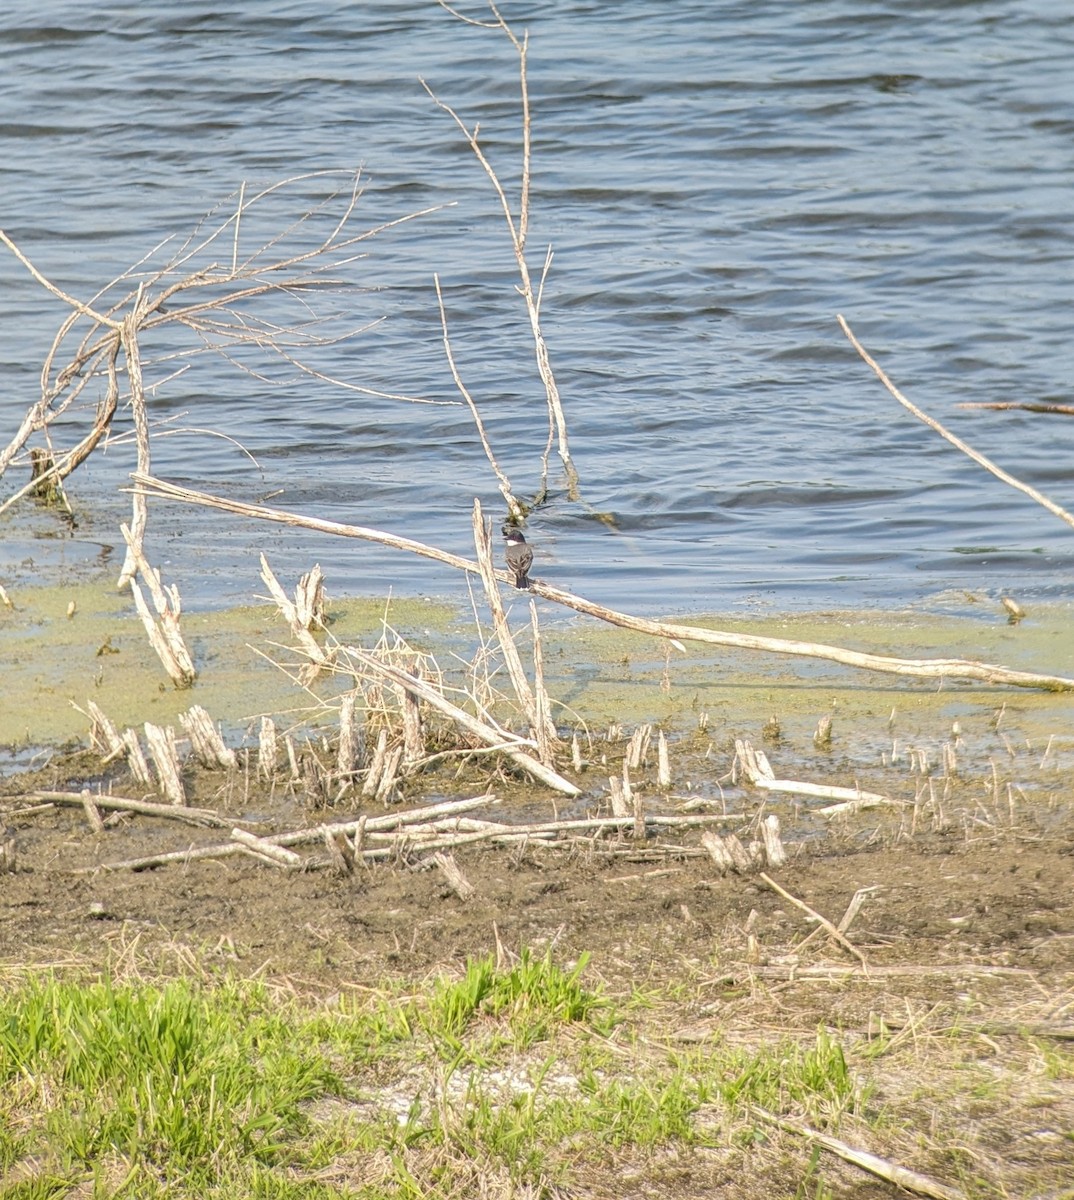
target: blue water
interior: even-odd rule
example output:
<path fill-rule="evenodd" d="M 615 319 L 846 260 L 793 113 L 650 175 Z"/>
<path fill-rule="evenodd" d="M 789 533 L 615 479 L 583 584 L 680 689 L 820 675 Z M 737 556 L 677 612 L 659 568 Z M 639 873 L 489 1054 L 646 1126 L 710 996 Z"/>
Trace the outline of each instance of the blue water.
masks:
<path fill-rule="evenodd" d="M 1021 479 L 1071 508 L 1071 417 L 959 408 L 963 402 L 1072 402 L 1071 280 L 1074 275 L 1074 22 L 1062 3 L 678 3 L 507 3 L 504 15 L 528 36 L 534 163 L 529 255 L 535 275 L 553 245 L 542 318 L 582 487 L 570 501 L 553 455 L 552 496 L 529 520 L 538 577 L 633 611 L 904 605 L 964 592 L 1067 599 L 1074 594 L 1074 530 L 992 477 L 899 408 L 840 333 L 838 311 L 911 399 Z M 498 199 L 453 124 L 424 93 L 419 75 L 480 134 L 513 199 L 517 195 L 519 152 L 517 56 L 503 35 L 462 25 L 432 3 L 83 4 L 46 2 L 0 15 L 0 224 L 52 283 L 84 301 L 170 236 L 144 267 L 164 265 L 204 214 L 245 184 L 247 194 L 308 171 L 340 173 L 296 182 L 244 218 L 240 249 L 249 253 L 361 169 L 364 190 L 349 224 L 355 234 L 429 206 L 447 206 L 378 234 L 312 304 L 341 342 L 308 355 L 319 376 L 303 375 L 275 355 L 240 353 L 242 370 L 175 325 L 142 339 L 155 429 L 154 472 L 192 487 L 387 530 L 467 553 L 473 497 L 498 516 L 503 502 L 445 361 L 432 276 L 441 278 L 456 359 L 518 494 L 536 494 L 548 417 Z M 372 546 L 239 521 L 208 510 L 157 504 L 150 514 L 150 552 L 193 603 L 228 602 L 257 592 L 257 550 L 287 572 L 321 561 L 333 593 L 462 595 L 462 580 L 431 563 Z M 76 572 L 118 543 L 134 447 L 121 437 L 69 479 L 76 530 L 29 506 L 0 519 L 0 581 Z M 0 251 L 0 445 L 38 394 L 41 364 L 67 309 Z M 273 297 L 243 305 L 243 317 L 292 325 L 306 310 Z M 101 385 L 53 430 L 61 449 L 83 434 Z M 309 246 L 336 221 L 339 202 L 295 237 Z M 413 404 L 343 389 L 324 378 L 441 403 Z M 0 483 L 3 498 L 28 477 L 18 465 Z M 203 259 L 231 257 L 230 233 Z"/>

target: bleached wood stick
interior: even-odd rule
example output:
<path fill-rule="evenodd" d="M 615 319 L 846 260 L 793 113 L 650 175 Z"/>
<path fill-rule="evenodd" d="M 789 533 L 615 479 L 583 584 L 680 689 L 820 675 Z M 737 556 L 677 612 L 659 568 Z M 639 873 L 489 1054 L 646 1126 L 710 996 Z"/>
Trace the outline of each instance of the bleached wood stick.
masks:
<path fill-rule="evenodd" d="M 162 790 L 171 803 L 178 806 L 185 805 L 186 799 L 173 727 L 160 727 L 146 721 L 144 728 L 146 741 L 155 766 Z"/>
<path fill-rule="evenodd" d="M 182 689 L 190 687 L 196 678 L 197 672 L 181 631 L 181 599 L 176 585 L 162 585 L 160 572 L 149 564 L 130 530 L 122 523 L 121 531 L 128 544 L 129 555 L 149 590 L 158 616 L 154 618 L 133 574 L 127 579 L 125 566 L 121 586 L 129 585 L 138 611 L 151 645 L 176 687 Z M 145 493 L 138 490 L 135 497 L 144 499 Z"/>
<path fill-rule="evenodd" d="M 784 889 L 773 880 L 764 872 L 760 872 L 759 878 L 782 897 L 818 922 L 837 943 L 859 960 L 864 968 L 868 971 L 868 965 L 864 956 L 858 948 L 854 946 L 834 924 L 807 904 Z"/>
<path fill-rule="evenodd" d="M 762 1119 L 785 1130 L 809 1139 L 842 1159 L 903 1189 L 938 1200 L 965 1200 L 965 1193 L 957 1188 L 942 1184 L 924 1175 L 852 1146 L 840 1140 L 815 1130 L 796 1120 L 779 1116 L 759 1107 L 750 1105 L 750 1111 Z"/>
<path fill-rule="evenodd" d="M 781 840 L 779 817 L 770 813 L 761 824 L 761 832 L 766 860 L 770 866 L 778 867 L 784 864 L 786 860 L 786 853 Z M 840 931 L 845 933 L 845 929 L 841 928 Z"/>
<path fill-rule="evenodd" d="M 278 758 L 278 746 L 275 723 L 269 716 L 262 716 L 259 735 L 258 766 L 258 776 L 270 780 L 275 774 Z"/>
<path fill-rule="evenodd" d="M 179 714 L 179 721 L 189 737 L 195 755 L 202 764 L 210 769 L 219 768 L 230 771 L 237 768 L 237 758 L 234 751 L 227 746 L 213 721 L 205 708 L 199 705 L 194 705 L 187 712 Z"/>
<path fill-rule="evenodd" d="M 136 733 L 132 728 L 126 728 L 122 736 L 127 754 L 128 766 L 135 781 L 149 787 L 155 786 L 153 779 Z"/>
<path fill-rule="evenodd" d="M 358 756 L 358 735 L 355 711 L 356 700 L 355 691 L 350 691 L 342 697 L 339 724 L 340 728 L 339 741 L 337 749 L 337 772 L 344 783 L 348 781 L 355 769 Z"/>
<path fill-rule="evenodd" d="M 755 786 L 766 790 L 856 802 L 863 804 L 880 805 L 897 803 L 882 795 L 868 792 L 858 789 L 796 781 L 772 779 L 755 781 Z"/>
<path fill-rule="evenodd" d="M 733 870 L 745 875 L 756 868 L 748 852 L 734 833 L 728 834 L 722 837 L 711 831 L 707 831 L 701 834 L 701 842 L 712 858 L 721 875 Z"/>
<path fill-rule="evenodd" d="M 837 319 L 845 335 L 865 362 L 870 366 L 893 397 L 916 417 L 985 469 L 1010 486 L 1024 493 L 1069 525 L 1074 526 L 1074 516 L 1031 486 L 1024 483 L 990 461 L 987 457 L 975 450 L 907 399 L 891 381 L 880 366 L 868 353 L 855 336 L 844 318 L 837 313 Z"/>
<path fill-rule="evenodd" d="M 81 794 L 82 806 L 94 834 L 100 834 L 104 832 L 104 823 L 96 806 L 91 792 L 86 787 Z"/>
<path fill-rule="evenodd" d="M 776 779 L 773 771 L 763 751 L 755 750 L 747 740 L 735 739 L 736 759 L 750 783 L 760 789 L 854 802 L 861 806 L 889 804 L 894 803 L 883 795 L 863 791 L 859 788 L 849 788 L 798 781 Z"/>
<path fill-rule="evenodd" d="M 986 683 L 1058 691 L 1074 691 L 1074 678 L 1014 670 L 1003 666 L 958 659 L 900 659 L 816 643 L 736 633 L 652 620 L 619 612 L 538 581 L 531 581 L 531 593 L 612 624 L 676 642 L 690 641 L 775 654 L 822 659 L 865 670 L 921 678 L 982 681 Z M 367 540 L 427 557 L 466 572 L 479 573 L 478 563 L 424 544 L 373 529 L 314 518 L 187 489 L 150 476 L 133 473 L 132 481 L 148 489 L 149 496 L 205 506 L 239 515 L 338 536 Z M 506 571 L 496 571 L 496 577 L 506 583 L 514 583 Z"/>
<path fill-rule="evenodd" d="M 326 849 L 338 873 L 342 875 L 349 875 L 353 873 L 355 865 L 355 852 L 351 841 L 345 836 L 339 833 L 333 834 L 324 829 L 324 841 Z"/>
<path fill-rule="evenodd" d="M 313 664 L 323 666 L 329 664 L 330 656 L 317 642 L 310 631 L 312 621 L 311 600 L 304 596 L 303 589 L 309 577 L 304 575 L 296 591 L 296 602 L 292 602 L 272 571 L 263 552 L 260 556 L 261 577 L 299 645 Z"/>
<path fill-rule="evenodd" d="M 91 745 L 101 755 L 110 757 L 123 752 L 125 745 L 114 724 L 98 705 L 91 700 L 86 703 L 91 720 L 90 737 Z"/>
<path fill-rule="evenodd" d="M 234 824 L 233 820 L 227 820 L 212 810 L 190 807 L 183 805 L 163 804 L 110 795 L 92 795 L 92 801 L 97 808 L 115 811 L 125 811 L 177 820 L 196 826 L 226 828 Z M 29 794 L 29 798 L 72 806 L 81 806 L 84 798 L 81 793 L 57 791 L 35 791 Z"/>
<path fill-rule="evenodd" d="M 671 776 L 667 741 L 664 731 L 660 729 L 658 735 L 658 746 L 657 751 L 658 759 L 657 786 L 663 790 L 671 788 Z"/>
<path fill-rule="evenodd" d="M 388 736 L 386 728 L 381 728 L 373 755 L 367 769 L 361 793 L 363 797 L 371 797 L 375 795 L 379 786 L 388 754 Z"/>
<path fill-rule="evenodd" d="M 302 862 L 302 857 L 297 853 L 263 838 L 258 837 L 240 828 L 234 828 L 231 832 L 232 840 L 240 845 L 254 850 L 261 856 L 279 865 L 290 867 L 299 866 Z"/>
<path fill-rule="evenodd" d="M 433 860 L 442 873 L 449 884 L 463 902 L 468 901 L 476 894 L 476 890 L 459 867 L 453 855 L 437 851 L 433 856 Z"/>

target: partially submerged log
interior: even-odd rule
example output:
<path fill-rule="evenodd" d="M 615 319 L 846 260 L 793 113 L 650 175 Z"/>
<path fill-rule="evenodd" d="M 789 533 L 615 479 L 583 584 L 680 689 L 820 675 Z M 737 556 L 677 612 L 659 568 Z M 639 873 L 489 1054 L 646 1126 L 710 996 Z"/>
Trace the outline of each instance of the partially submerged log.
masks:
<path fill-rule="evenodd" d="M 657 621 L 623 613 L 535 580 L 531 582 L 531 593 L 615 625 L 679 643 L 690 641 L 775 654 L 822 659 L 865 670 L 911 677 L 956 681 L 964 680 L 1054 691 L 1074 691 L 1074 678 L 1015 670 L 1003 666 L 960 659 L 904 659 L 845 649 L 823 644 L 708 629 L 702 627 Z M 367 540 L 414 553 L 476 575 L 480 570 L 478 563 L 422 543 L 374 529 L 315 518 L 193 490 L 138 472 L 132 474 L 133 483 L 149 496 L 210 507 L 234 514 L 344 537 Z M 496 571 L 496 577 L 505 583 L 514 583 L 507 571 Z"/>

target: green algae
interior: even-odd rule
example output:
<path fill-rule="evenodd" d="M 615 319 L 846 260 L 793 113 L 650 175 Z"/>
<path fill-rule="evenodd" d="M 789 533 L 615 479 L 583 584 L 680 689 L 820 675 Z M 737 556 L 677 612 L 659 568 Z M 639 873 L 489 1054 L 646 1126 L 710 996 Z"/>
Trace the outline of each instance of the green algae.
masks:
<path fill-rule="evenodd" d="M 1074 695 L 951 680 L 938 681 L 855 669 L 824 660 L 685 643 L 685 652 L 650 637 L 604 626 L 584 625 L 544 638 L 552 696 L 597 727 L 614 722 L 630 727 L 646 720 L 679 729 L 703 723 L 710 738 L 757 737 L 762 727 L 774 717 L 787 741 L 809 745 L 820 717 L 831 717 L 845 747 L 858 743 L 880 746 L 896 729 L 900 736 L 947 736 L 954 722 L 979 714 L 991 719 L 1001 709 L 1026 738 L 1065 737 L 1074 707 Z M 964 658 L 1024 670 L 1074 677 L 1074 629 L 1066 606 L 1038 608 L 1016 627 L 993 613 L 956 616 L 917 612 L 881 613 L 841 612 L 758 617 L 708 616 L 694 618 L 689 623 L 725 631 L 824 644 L 903 658 Z"/>
<path fill-rule="evenodd" d="M 0 746 L 54 745 L 86 737 L 88 725 L 82 710 L 93 699 L 119 726 L 171 722 L 193 703 L 201 704 L 232 733 L 242 735 L 266 712 L 300 724 L 316 721 L 343 683 L 330 677 L 305 689 L 280 664 L 296 664 L 281 617 L 268 604 L 183 613 L 183 629 L 200 674 L 191 690 L 174 690 L 151 649 L 130 598 L 103 580 L 13 590 L 13 607 L 0 607 L 0 656 L 4 664 L 0 713 Z M 895 712 L 903 729 L 937 729 L 971 713 L 1005 708 L 1043 732 L 1054 733 L 1068 722 L 1074 696 L 963 682 L 926 680 L 857 670 L 827 661 L 687 643 L 684 652 L 666 641 L 592 622 L 553 620 L 543 633 L 547 680 L 560 723 L 599 726 L 654 721 L 679 730 L 707 721 L 710 736 L 753 732 L 774 717 L 786 736 L 806 740 L 822 716 L 885 735 Z M 968 658 L 1030 671 L 1074 675 L 1074 634 L 1067 607 L 1038 607 L 1015 626 L 993 611 L 954 615 L 924 611 L 697 617 L 692 623 L 735 632 L 826 644 L 906 658 Z M 449 604 L 420 599 L 350 599 L 329 602 L 330 635 L 342 644 L 376 642 L 386 622 L 417 648 L 436 655 L 444 668 L 473 657 L 481 645 L 472 617 Z M 526 623 L 516 620 L 525 659 L 530 637 Z"/>
<path fill-rule="evenodd" d="M 242 731 L 263 714 L 292 714 L 297 724 L 316 718 L 323 699 L 338 691 L 330 679 L 315 692 L 298 687 L 278 664 L 296 661 L 286 649 L 290 636 L 276 610 L 268 604 L 182 614 L 182 628 L 199 673 L 193 688 L 178 691 L 172 686 L 150 646 L 129 594 L 119 594 L 106 582 L 81 582 L 68 585 L 9 589 L 12 606 L 0 605 L 0 659 L 3 663 L 0 710 L 0 747 L 56 745 L 87 737 L 88 721 L 82 710 L 91 699 L 120 727 L 148 722 L 167 724 L 195 703 L 203 706 L 230 731 Z M 330 629 L 337 640 L 371 642 L 381 635 L 384 618 L 416 645 L 438 643 L 456 617 L 454 610 L 419 600 L 393 601 L 388 609 L 382 600 L 329 601 Z"/>

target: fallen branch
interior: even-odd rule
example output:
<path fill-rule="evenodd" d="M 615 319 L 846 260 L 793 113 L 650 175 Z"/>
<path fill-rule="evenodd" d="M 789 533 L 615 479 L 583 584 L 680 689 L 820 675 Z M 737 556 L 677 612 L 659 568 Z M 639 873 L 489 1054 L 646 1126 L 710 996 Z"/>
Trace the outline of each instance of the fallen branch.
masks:
<path fill-rule="evenodd" d="M 985 469 L 1010 486 L 1030 497 L 1069 525 L 1074 526 L 1074 516 L 1029 485 L 1022 482 L 992 462 L 948 430 L 905 397 L 891 381 L 880 366 L 868 353 L 857 339 L 842 315 L 837 315 L 837 319 L 844 333 L 866 363 L 870 366 L 893 397 L 916 417 Z"/>
<path fill-rule="evenodd" d="M 758 877 L 778 894 L 820 924 L 833 940 L 859 960 L 864 968 L 868 971 L 868 965 L 864 956 L 832 922 L 780 886 L 764 872 L 760 872 Z"/>
<path fill-rule="evenodd" d="M 744 775 L 751 784 L 764 790 L 845 801 L 845 805 L 834 806 L 821 810 L 826 816 L 842 810 L 900 804 L 881 794 L 866 792 L 857 787 L 853 788 L 777 779 L 763 751 L 755 750 L 749 742 L 742 739 L 735 739 L 736 761 L 741 767 Z"/>
<path fill-rule="evenodd" d="M 298 853 L 252 834 L 240 828 L 233 828 L 231 838 L 240 848 L 252 850 L 262 859 L 272 864 L 290 869 L 302 865 L 302 858 Z"/>
<path fill-rule="evenodd" d="M 130 812 L 176 820 L 193 825 L 205 827 L 230 828 L 234 823 L 211 810 L 180 805 L 155 803 L 129 798 L 88 794 L 95 807 L 115 811 Z M 56 791 L 35 791 L 28 794 L 27 798 L 59 804 L 82 807 L 87 793 L 80 793 Z"/>
<path fill-rule="evenodd" d="M 447 801 L 416 809 L 390 813 L 380 817 L 364 816 L 351 821 L 320 825 L 291 832 L 267 836 L 262 841 L 277 846 L 294 846 L 323 840 L 326 833 L 330 836 L 340 834 L 353 837 L 357 832 L 388 829 L 450 813 L 459 813 L 496 804 L 498 800 L 491 793 L 456 801 Z M 241 847 L 238 843 L 229 842 L 165 853 L 77 870 L 76 874 L 94 873 L 98 870 L 146 869 L 174 862 L 183 862 L 206 858 L 226 857 L 239 852 Z M 393 851 L 375 852 L 373 857 L 381 857 Z"/>
<path fill-rule="evenodd" d="M 844 1160 L 903 1189 L 938 1200 L 965 1200 L 965 1193 L 958 1189 L 939 1183 L 929 1177 L 857 1148 L 831 1136 L 812 1129 L 799 1121 L 777 1115 L 756 1106 L 750 1106 L 750 1111 L 761 1119 L 784 1130 L 809 1139 Z"/>
<path fill-rule="evenodd" d="M 535 845 L 543 844 L 595 846 L 591 838 L 577 836 L 586 833 L 598 835 L 608 831 L 634 831 L 635 816 L 572 819 L 513 826 L 491 823 L 485 828 L 455 832 L 422 828 L 420 824 L 430 812 L 452 808 L 459 812 L 493 802 L 495 798 L 484 796 L 471 800 L 451 802 L 405 813 L 312 827 L 288 833 L 256 838 L 259 847 L 286 847 L 324 842 L 326 838 L 355 837 L 360 830 L 362 845 L 355 848 L 355 860 L 361 857 L 370 862 L 394 857 L 402 844 L 424 851 L 447 849 L 484 842 L 508 844 L 530 841 Z M 234 841 L 168 852 L 74 870 L 73 874 L 90 874 L 100 870 L 143 870 L 171 864 L 229 857 L 247 848 L 256 849 L 248 835 L 242 842 Z M 728 821 L 725 815 L 690 816 L 645 814 L 646 825 L 666 829 L 690 828 Z M 670 846 L 649 847 L 662 853 L 690 857 L 705 853 L 692 847 Z M 322 862 L 306 862 L 306 867 L 335 866 L 334 856 Z M 380 843 L 366 847 L 365 841 Z"/>
<path fill-rule="evenodd" d="M 959 402 L 956 407 L 964 409 L 978 409 L 1003 411 L 1016 410 L 1047 414 L 1064 415 L 1074 415 L 1074 409 L 1073 405 L 1027 402 Z"/>
<path fill-rule="evenodd" d="M 609 623 L 676 642 L 690 641 L 784 655 L 824 659 L 860 669 L 884 673 L 935 679 L 966 680 L 1053 691 L 1074 691 L 1073 678 L 1013 670 L 1007 667 L 958 659 L 900 659 L 814 643 L 727 632 L 646 619 L 614 610 L 537 581 L 531 581 L 531 593 Z M 344 537 L 366 540 L 419 555 L 476 575 L 480 569 L 476 562 L 419 542 L 366 527 L 349 525 L 207 494 L 136 473 L 130 477 L 153 497 L 204 506 L 237 515 Z M 496 570 L 496 579 L 513 584 L 513 578 L 505 570 Z"/>

